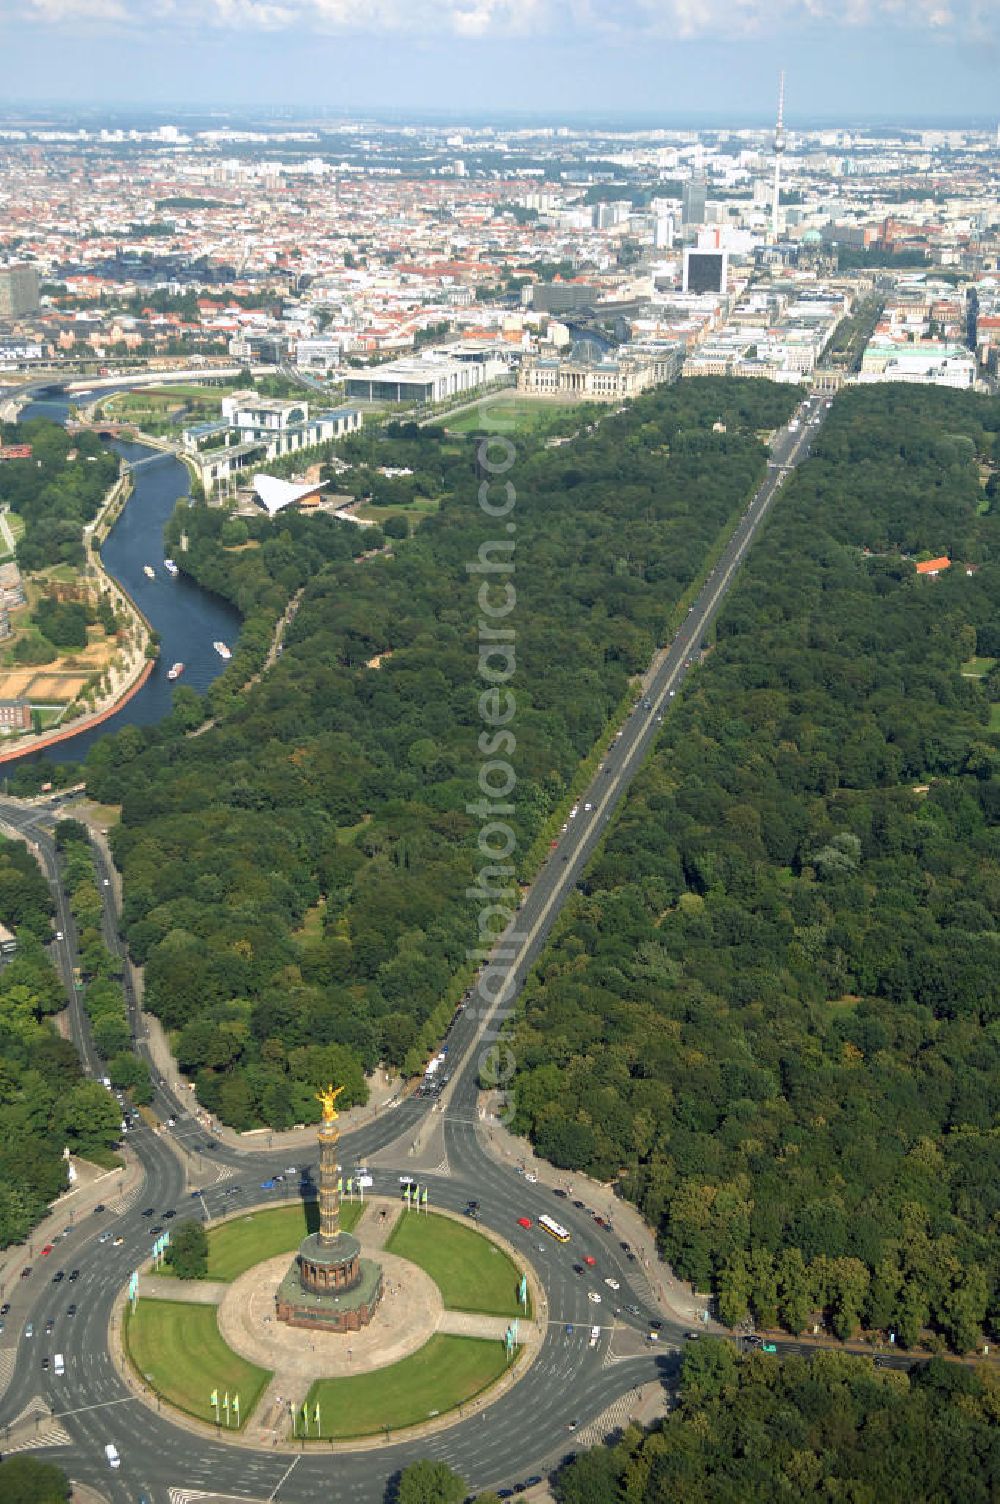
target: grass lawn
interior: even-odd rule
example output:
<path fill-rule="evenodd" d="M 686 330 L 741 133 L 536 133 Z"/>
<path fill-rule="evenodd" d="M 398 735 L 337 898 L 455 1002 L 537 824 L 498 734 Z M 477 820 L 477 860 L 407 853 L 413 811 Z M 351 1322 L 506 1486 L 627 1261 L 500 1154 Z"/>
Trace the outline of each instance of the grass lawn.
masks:
<path fill-rule="evenodd" d="M 482 403 L 450 417 L 446 415 L 439 422 L 450 431 L 462 433 L 476 432 L 509 431 L 528 432 L 545 430 L 561 422 L 576 411 L 574 405 L 552 402 L 542 399 L 535 400 L 523 398 Z"/>
<path fill-rule="evenodd" d="M 1000 703 L 995 703 L 991 705 L 989 727 L 989 731 L 1000 733 Z"/>
<path fill-rule="evenodd" d="M 364 520 L 369 520 L 378 523 L 384 522 L 391 517 L 402 517 L 415 524 L 424 518 L 437 512 L 441 506 L 439 498 L 417 497 L 414 502 L 388 506 L 379 506 L 368 504 L 358 507 L 355 515 Z"/>
<path fill-rule="evenodd" d="M 284 1253 L 293 1254 L 307 1233 L 317 1230 L 319 1223 L 318 1203 L 297 1200 L 292 1204 L 253 1212 L 208 1230 L 209 1252 L 207 1278 L 211 1280 L 231 1281 L 254 1265 Z M 346 1202 L 341 1206 L 341 1227 L 350 1232 L 360 1218 L 361 1204 Z"/>
<path fill-rule="evenodd" d="M 138 1299 L 134 1316 L 127 1309 L 124 1330 L 126 1347 L 138 1373 L 171 1404 L 206 1421 L 214 1421 L 214 1411 L 208 1400 L 213 1390 L 240 1396 L 241 1428 L 271 1376 L 269 1372 L 241 1358 L 226 1345 L 218 1331 L 216 1307 L 181 1302 Z"/>
<path fill-rule="evenodd" d="M 993 657 L 982 657 L 976 656 L 964 662 L 961 667 L 962 676 L 985 677 L 995 666 L 997 659 Z"/>
<path fill-rule="evenodd" d="M 446 1308 L 502 1316 L 526 1315 L 516 1298 L 521 1273 L 503 1251 L 472 1228 L 443 1217 L 404 1212 L 386 1245 L 392 1253 L 410 1260 L 424 1270 L 438 1285 Z"/>
<path fill-rule="evenodd" d="M 446 1335 L 434 1335 L 426 1345 L 397 1364 L 354 1377 L 315 1381 L 308 1395 L 310 1433 L 315 1435 L 315 1405 L 320 1404 L 321 1436 L 328 1439 L 365 1435 L 389 1429 L 396 1431 L 452 1409 L 470 1399 L 497 1380 L 508 1366 L 503 1343 Z"/>

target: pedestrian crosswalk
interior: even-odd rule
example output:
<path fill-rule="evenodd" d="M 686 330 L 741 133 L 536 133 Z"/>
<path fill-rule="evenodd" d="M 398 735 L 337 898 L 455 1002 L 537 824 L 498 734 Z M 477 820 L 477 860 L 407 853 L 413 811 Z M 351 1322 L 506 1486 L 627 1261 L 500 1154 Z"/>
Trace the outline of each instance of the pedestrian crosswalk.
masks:
<path fill-rule="evenodd" d="M 10 1384 L 15 1368 L 17 1351 L 15 1347 L 0 1348 L 0 1398 L 2 1398 Z"/>
<path fill-rule="evenodd" d="M 216 1174 L 214 1183 L 218 1184 L 223 1181 L 232 1178 L 235 1173 L 234 1167 L 227 1165 L 219 1165 Z"/>
<path fill-rule="evenodd" d="M 170 1504 L 203 1504 L 203 1501 L 212 1501 L 212 1504 L 257 1504 L 246 1496 L 238 1496 L 200 1490 L 178 1488 L 170 1486 L 168 1490 Z"/>
<path fill-rule="evenodd" d="M 17 1452 L 70 1445 L 71 1437 L 59 1421 L 53 1418 L 47 1405 L 40 1397 L 36 1397 L 27 1404 L 14 1421 L 5 1428 L 2 1449 L 5 1456 Z"/>
<path fill-rule="evenodd" d="M 16 1432 L 12 1431 L 10 1439 L 3 1442 L 3 1453 L 5 1457 L 17 1452 L 69 1446 L 72 1440 L 68 1432 L 56 1420 L 42 1425 L 32 1434 L 27 1432 L 19 1436 Z"/>

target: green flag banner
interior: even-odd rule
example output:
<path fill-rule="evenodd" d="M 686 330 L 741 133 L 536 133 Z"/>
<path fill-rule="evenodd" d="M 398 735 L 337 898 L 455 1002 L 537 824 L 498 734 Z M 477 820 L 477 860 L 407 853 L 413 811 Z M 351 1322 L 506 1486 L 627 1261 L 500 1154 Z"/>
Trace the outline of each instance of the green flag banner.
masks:
<path fill-rule="evenodd" d="M 218 1390 L 214 1388 L 211 1394 L 209 1403 L 214 1407 L 218 1407 L 219 1401 Z"/>

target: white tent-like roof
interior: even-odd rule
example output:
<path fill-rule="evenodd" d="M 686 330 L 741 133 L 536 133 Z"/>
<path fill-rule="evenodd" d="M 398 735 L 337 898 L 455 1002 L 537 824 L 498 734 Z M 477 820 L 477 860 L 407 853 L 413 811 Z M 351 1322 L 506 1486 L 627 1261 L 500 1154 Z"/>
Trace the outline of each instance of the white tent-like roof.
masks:
<path fill-rule="evenodd" d="M 320 488 L 318 483 L 308 484 L 289 482 L 279 478 L 259 473 L 253 477 L 254 489 L 258 499 L 269 515 L 273 516 L 286 507 L 315 494 Z"/>

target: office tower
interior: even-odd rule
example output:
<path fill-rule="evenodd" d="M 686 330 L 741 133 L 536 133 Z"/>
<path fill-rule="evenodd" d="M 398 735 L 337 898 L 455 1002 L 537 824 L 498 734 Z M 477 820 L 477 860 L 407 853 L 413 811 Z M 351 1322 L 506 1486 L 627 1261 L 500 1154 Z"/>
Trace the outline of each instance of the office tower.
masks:
<path fill-rule="evenodd" d="M 40 306 L 38 274 L 35 266 L 22 263 L 0 267 L 0 319 L 17 319 L 38 311 Z"/>
<path fill-rule="evenodd" d="M 726 293 L 728 284 L 728 252 L 724 250 L 710 250 L 686 248 L 683 254 L 683 273 L 682 292 L 687 293 Z"/>
<path fill-rule="evenodd" d="M 695 172 L 682 188 L 682 222 L 683 226 L 704 224 L 707 195 L 707 179 L 703 172 Z"/>

